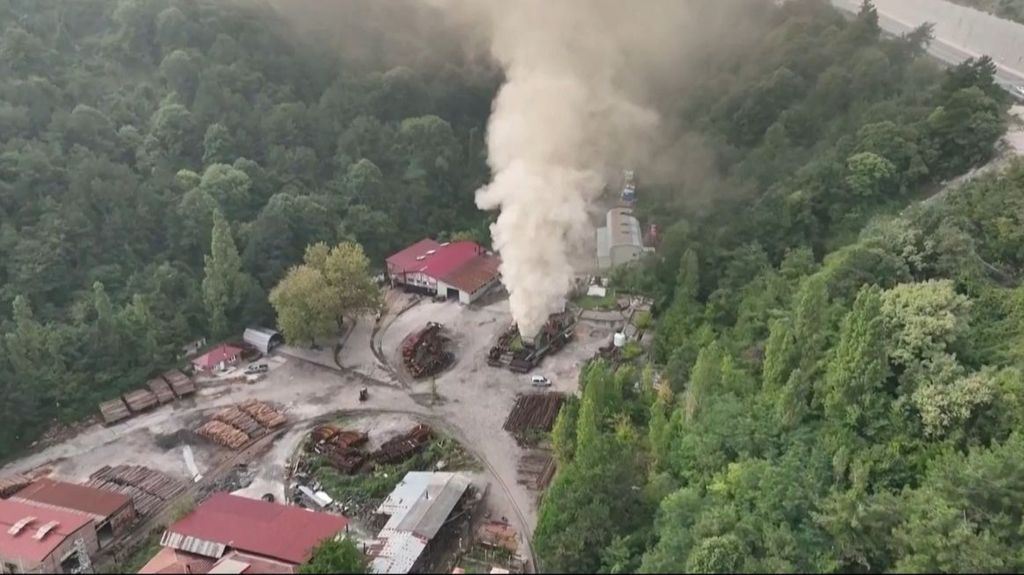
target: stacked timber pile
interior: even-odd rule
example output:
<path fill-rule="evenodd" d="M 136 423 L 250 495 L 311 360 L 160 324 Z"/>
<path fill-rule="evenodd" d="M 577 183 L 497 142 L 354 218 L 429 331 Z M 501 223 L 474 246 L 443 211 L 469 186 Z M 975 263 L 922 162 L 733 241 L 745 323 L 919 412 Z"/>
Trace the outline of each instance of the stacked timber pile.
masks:
<path fill-rule="evenodd" d="M 151 392 L 156 395 L 157 399 L 160 404 L 170 403 L 176 398 L 168 383 L 161 378 L 153 378 L 147 382 L 147 386 Z"/>
<path fill-rule="evenodd" d="M 346 474 L 352 474 L 366 462 L 368 456 L 358 448 L 369 440 L 366 433 L 350 430 L 345 430 L 335 425 L 327 424 L 318 426 L 311 433 L 311 446 L 313 451 L 324 456 L 333 467 Z"/>
<path fill-rule="evenodd" d="M 254 439 L 266 435 L 267 431 L 262 425 L 248 414 L 237 407 L 232 406 L 224 409 L 214 415 L 212 419 L 222 422 L 235 428 L 249 437 Z"/>
<path fill-rule="evenodd" d="M 115 467 L 105 466 L 91 475 L 87 486 L 93 487 L 127 495 L 132 499 L 136 512 L 142 516 L 149 516 L 163 506 L 163 504 L 184 492 L 186 487 L 183 482 L 158 471 L 141 466 L 120 465 Z"/>
<path fill-rule="evenodd" d="M 255 399 L 251 399 L 239 404 L 238 407 L 258 422 L 259 424 L 268 429 L 275 429 L 287 423 L 287 418 L 283 415 L 268 405 Z"/>
<path fill-rule="evenodd" d="M 520 395 L 504 424 L 503 428 L 514 436 L 521 444 L 528 431 L 550 431 L 559 412 L 564 402 L 564 396 L 560 393 L 554 392 Z"/>
<path fill-rule="evenodd" d="M 169 385 L 177 397 L 181 398 L 196 393 L 196 387 L 194 381 L 179 370 L 172 370 L 162 374 L 162 377 Z"/>
<path fill-rule="evenodd" d="M 100 403 L 99 408 L 104 422 L 109 425 L 131 417 L 131 413 L 128 408 L 120 398 Z"/>
<path fill-rule="evenodd" d="M 520 459 L 517 468 L 518 475 L 517 482 L 534 491 L 543 491 L 550 483 L 556 469 L 556 463 L 550 451 L 532 451 L 524 454 Z"/>
<path fill-rule="evenodd" d="M 222 409 L 195 430 L 197 434 L 215 443 L 233 450 L 239 449 L 247 445 L 252 441 L 266 435 L 272 430 L 280 427 L 287 423 L 287 418 L 278 411 L 266 403 L 255 400 L 248 400 L 240 404 Z"/>
<path fill-rule="evenodd" d="M 435 375 L 451 365 L 454 360 L 454 354 L 446 349 L 450 340 L 441 334 L 442 325 L 431 321 L 424 329 L 406 339 L 402 347 L 402 355 L 405 368 L 412 377 L 419 378 Z"/>
<path fill-rule="evenodd" d="M 233 450 L 239 449 L 251 441 L 250 436 L 232 426 L 217 420 L 210 420 L 199 427 L 196 431 L 197 434 L 213 442 Z"/>
<path fill-rule="evenodd" d="M 157 405 L 158 401 L 156 394 L 147 389 L 138 389 L 122 395 L 125 402 L 132 413 L 140 413 Z"/>
<path fill-rule="evenodd" d="M 20 474 L 16 474 L 6 477 L 0 478 L 0 499 L 5 499 L 13 495 L 33 482 L 33 479 L 27 476 Z"/>
<path fill-rule="evenodd" d="M 373 459 L 379 463 L 397 463 L 407 459 L 425 447 L 432 437 L 432 431 L 430 427 L 424 424 L 419 424 L 407 433 L 391 439 L 381 445 L 380 449 L 373 454 Z"/>

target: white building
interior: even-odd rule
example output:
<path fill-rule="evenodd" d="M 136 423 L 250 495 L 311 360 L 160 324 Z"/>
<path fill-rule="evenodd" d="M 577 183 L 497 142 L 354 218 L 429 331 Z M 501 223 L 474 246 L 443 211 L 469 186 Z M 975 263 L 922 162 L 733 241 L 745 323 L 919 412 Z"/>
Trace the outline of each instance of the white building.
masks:
<path fill-rule="evenodd" d="M 640 224 L 629 208 L 617 207 L 608 211 L 606 217 L 606 227 L 597 229 L 597 254 L 598 264 L 601 269 L 608 269 L 639 260 L 646 252 L 654 250 L 644 247 Z"/>

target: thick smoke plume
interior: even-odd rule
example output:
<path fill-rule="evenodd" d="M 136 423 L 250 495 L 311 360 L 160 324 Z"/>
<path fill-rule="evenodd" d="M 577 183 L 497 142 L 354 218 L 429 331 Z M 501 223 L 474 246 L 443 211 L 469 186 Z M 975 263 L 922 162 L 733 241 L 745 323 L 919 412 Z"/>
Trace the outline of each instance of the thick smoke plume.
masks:
<path fill-rule="evenodd" d="M 479 208 L 501 211 L 491 229 L 495 247 L 501 253 L 503 280 L 509 292 L 512 312 L 524 337 L 536 334 L 552 312 L 561 311 L 574 277 L 573 250 L 594 233 L 588 209 L 606 185 L 626 167 L 641 165 L 652 157 L 659 142 L 666 146 L 659 113 L 652 107 L 660 87 L 674 83 L 670 64 L 677 64 L 697 20 L 694 7 L 703 4 L 679 0 L 624 2 L 617 0 L 523 0 L 509 1 L 435 0 L 437 4 L 464 21 L 476 34 L 487 34 L 492 56 L 504 70 L 506 80 L 493 104 L 487 139 L 493 181 L 476 193 Z"/>

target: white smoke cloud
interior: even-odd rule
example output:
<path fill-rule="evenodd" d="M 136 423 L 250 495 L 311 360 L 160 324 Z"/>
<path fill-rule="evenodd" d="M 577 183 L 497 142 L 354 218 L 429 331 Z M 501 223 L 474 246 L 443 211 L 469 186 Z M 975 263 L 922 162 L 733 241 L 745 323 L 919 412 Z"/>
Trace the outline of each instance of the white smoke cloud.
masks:
<path fill-rule="evenodd" d="M 476 201 L 480 209 L 501 211 L 491 229 L 495 247 L 501 253 L 503 280 L 509 292 L 512 312 L 524 337 L 536 334 L 551 313 L 561 311 L 575 273 L 569 255 L 595 231 L 587 211 L 604 187 L 609 173 L 616 174 L 624 167 L 654 165 L 655 149 L 679 137 L 662 133 L 662 120 L 648 101 L 662 100 L 678 86 L 682 61 L 694 38 L 708 39 L 700 26 L 723 21 L 715 5 L 741 3 L 673 0 L 431 0 L 459 21 L 473 38 L 486 37 L 492 57 L 505 71 L 505 81 L 494 103 L 486 138 L 493 181 L 477 192 Z"/>

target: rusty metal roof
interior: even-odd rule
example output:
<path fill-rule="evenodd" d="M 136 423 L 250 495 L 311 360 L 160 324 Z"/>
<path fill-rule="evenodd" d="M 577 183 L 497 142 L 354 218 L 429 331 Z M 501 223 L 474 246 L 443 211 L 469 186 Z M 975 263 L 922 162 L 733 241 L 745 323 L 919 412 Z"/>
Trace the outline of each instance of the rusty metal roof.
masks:
<path fill-rule="evenodd" d="M 322 541 L 338 534 L 347 526 L 349 520 L 342 516 L 310 511 L 297 507 L 261 501 L 223 493 L 216 493 L 200 505 L 190 514 L 168 528 L 161 541 L 163 545 L 219 559 L 227 549 L 231 549 L 298 564 L 308 559 L 314 547 Z"/>
<path fill-rule="evenodd" d="M 499 274 L 500 259 L 496 256 L 487 254 L 480 254 L 456 268 L 441 279 L 444 283 L 448 284 L 468 293 L 473 293 L 494 280 Z"/>
<path fill-rule="evenodd" d="M 91 524 L 92 519 L 83 515 L 9 499 L 0 501 L 0 556 L 26 561 L 39 562 L 47 557 L 70 536 L 79 530 Z"/>
<path fill-rule="evenodd" d="M 129 496 L 101 489 L 59 481 L 47 478 L 40 478 L 14 495 L 12 500 L 30 503 L 34 502 L 68 511 L 86 514 L 97 520 L 103 520 L 130 505 L 131 501 Z"/>

